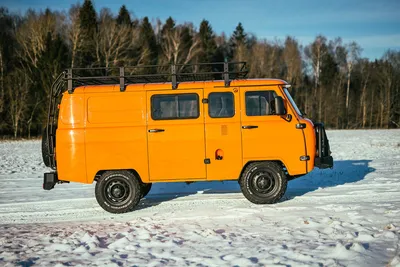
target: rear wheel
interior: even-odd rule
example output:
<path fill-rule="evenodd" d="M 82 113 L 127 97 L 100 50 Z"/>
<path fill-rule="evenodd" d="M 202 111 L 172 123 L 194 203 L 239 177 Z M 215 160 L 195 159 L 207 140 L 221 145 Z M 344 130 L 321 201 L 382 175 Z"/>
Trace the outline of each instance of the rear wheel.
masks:
<path fill-rule="evenodd" d="M 274 162 L 255 162 L 248 165 L 241 176 L 239 181 L 243 195 L 251 202 L 257 204 L 272 204 L 278 202 L 282 197 L 286 191 L 287 185 L 287 179 L 285 174 L 281 167 L 278 163 Z"/>
<path fill-rule="evenodd" d="M 103 173 L 97 182 L 95 189 L 95 193 L 96 199 L 100 206 L 105 210 L 111 213 L 123 213 L 131 211 L 137 206 L 140 200 L 142 194 L 141 189 L 139 178 L 130 172 L 126 171 L 108 171 Z"/>

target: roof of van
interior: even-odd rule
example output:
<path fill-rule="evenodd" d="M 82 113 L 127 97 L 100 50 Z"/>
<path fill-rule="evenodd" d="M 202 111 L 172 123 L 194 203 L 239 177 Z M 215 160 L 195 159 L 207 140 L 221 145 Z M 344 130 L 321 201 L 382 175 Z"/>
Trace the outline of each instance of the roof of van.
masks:
<path fill-rule="evenodd" d="M 224 80 L 215 80 L 213 81 L 202 81 L 180 82 L 177 89 L 172 89 L 171 82 L 157 83 L 148 83 L 126 84 L 126 91 L 153 90 L 168 90 L 191 89 L 209 87 L 211 86 L 216 87 L 225 87 Z M 249 79 L 242 79 L 232 80 L 229 87 L 242 86 L 254 86 L 258 85 L 262 86 L 275 85 L 281 85 L 288 84 L 287 82 L 281 79 L 269 78 L 253 78 Z M 88 92 L 105 92 L 120 91 L 120 84 L 109 84 L 107 85 L 89 85 L 76 87 L 73 91 L 77 93 Z"/>

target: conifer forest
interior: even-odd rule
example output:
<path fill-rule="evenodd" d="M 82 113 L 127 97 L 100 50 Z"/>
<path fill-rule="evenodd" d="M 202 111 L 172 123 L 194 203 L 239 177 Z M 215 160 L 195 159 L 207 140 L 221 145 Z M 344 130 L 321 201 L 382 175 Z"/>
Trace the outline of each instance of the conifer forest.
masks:
<path fill-rule="evenodd" d="M 290 91 L 300 109 L 312 120 L 324 122 L 326 127 L 331 129 L 382 128 L 400 128 L 400 51 L 388 50 L 378 59 L 373 61 L 362 57 L 362 47 L 355 42 L 346 43 L 339 37 L 330 40 L 323 35 L 317 35 L 310 44 L 300 45 L 295 36 L 288 36 L 283 40 L 276 39 L 272 40 L 259 39 L 239 21 L 232 28 L 233 32 L 230 36 L 214 32 L 211 23 L 204 18 L 198 26 L 189 21 L 178 25 L 172 16 L 163 21 L 157 18 L 141 17 L 136 19 L 123 4 L 117 14 L 113 14 L 109 9 L 103 8 L 96 12 L 93 1 L 86 0 L 81 4 L 72 5 L 68 10 L 56 11 L 48 9 L 41 11 L 28 10 L 24 15 L 11 12 L 5 7 L 0 7 L 0 135 L 4 138 L 27 138 L 41 136 L 47 116 L 49 97 L 51 86 L 57 76 L 67 68 L 126 66 L 170 64 L 186 64 L 207 62 L 246 61 L 248 66 L 248 78 L 276 78 L 285 80 L 292 85 Z"/>

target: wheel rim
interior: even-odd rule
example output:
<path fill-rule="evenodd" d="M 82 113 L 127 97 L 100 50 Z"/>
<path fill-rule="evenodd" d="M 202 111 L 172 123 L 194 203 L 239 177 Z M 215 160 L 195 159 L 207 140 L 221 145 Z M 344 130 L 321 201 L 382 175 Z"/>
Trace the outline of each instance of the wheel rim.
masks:
<path fill-rule="evenodd" d="M 274 194 L 277 189 L 278 185 L 278 180 L 277 176 L 273 173 L 264 170 L 260 170 L 252 175 L 250 178 L 249 185 L 251 192 L 252 192 L 256 195 L 262 197 L 266 197 Z"/>
<path fill-rule="evenodd" d="M 124 204 L 129 200 L 130 192 L 131 192 L 129 186 L 125 180 L 125 179 L 119 177 L 115 177 L 109 181 L 108 182 L 105 187 L 105 199 L 111 204 L 115 206 L 119 206 Z"/>

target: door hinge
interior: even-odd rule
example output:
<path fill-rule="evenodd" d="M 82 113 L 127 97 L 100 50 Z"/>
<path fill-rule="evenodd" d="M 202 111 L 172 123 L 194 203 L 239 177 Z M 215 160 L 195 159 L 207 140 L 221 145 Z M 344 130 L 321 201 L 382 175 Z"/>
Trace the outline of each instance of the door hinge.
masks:
<path fill-rule="evenodd" d="M 207 158 L 205 159 L 204 160 L 205 165 L 206 164 L 210 164 L 210 160 L 211 159 Z"/>
<path fill-rule="evenodd" d="M 204 104 L 210 103 L 209 102 L 207 98 L 203 98 L 202 101 L 203 105 Z"/>

